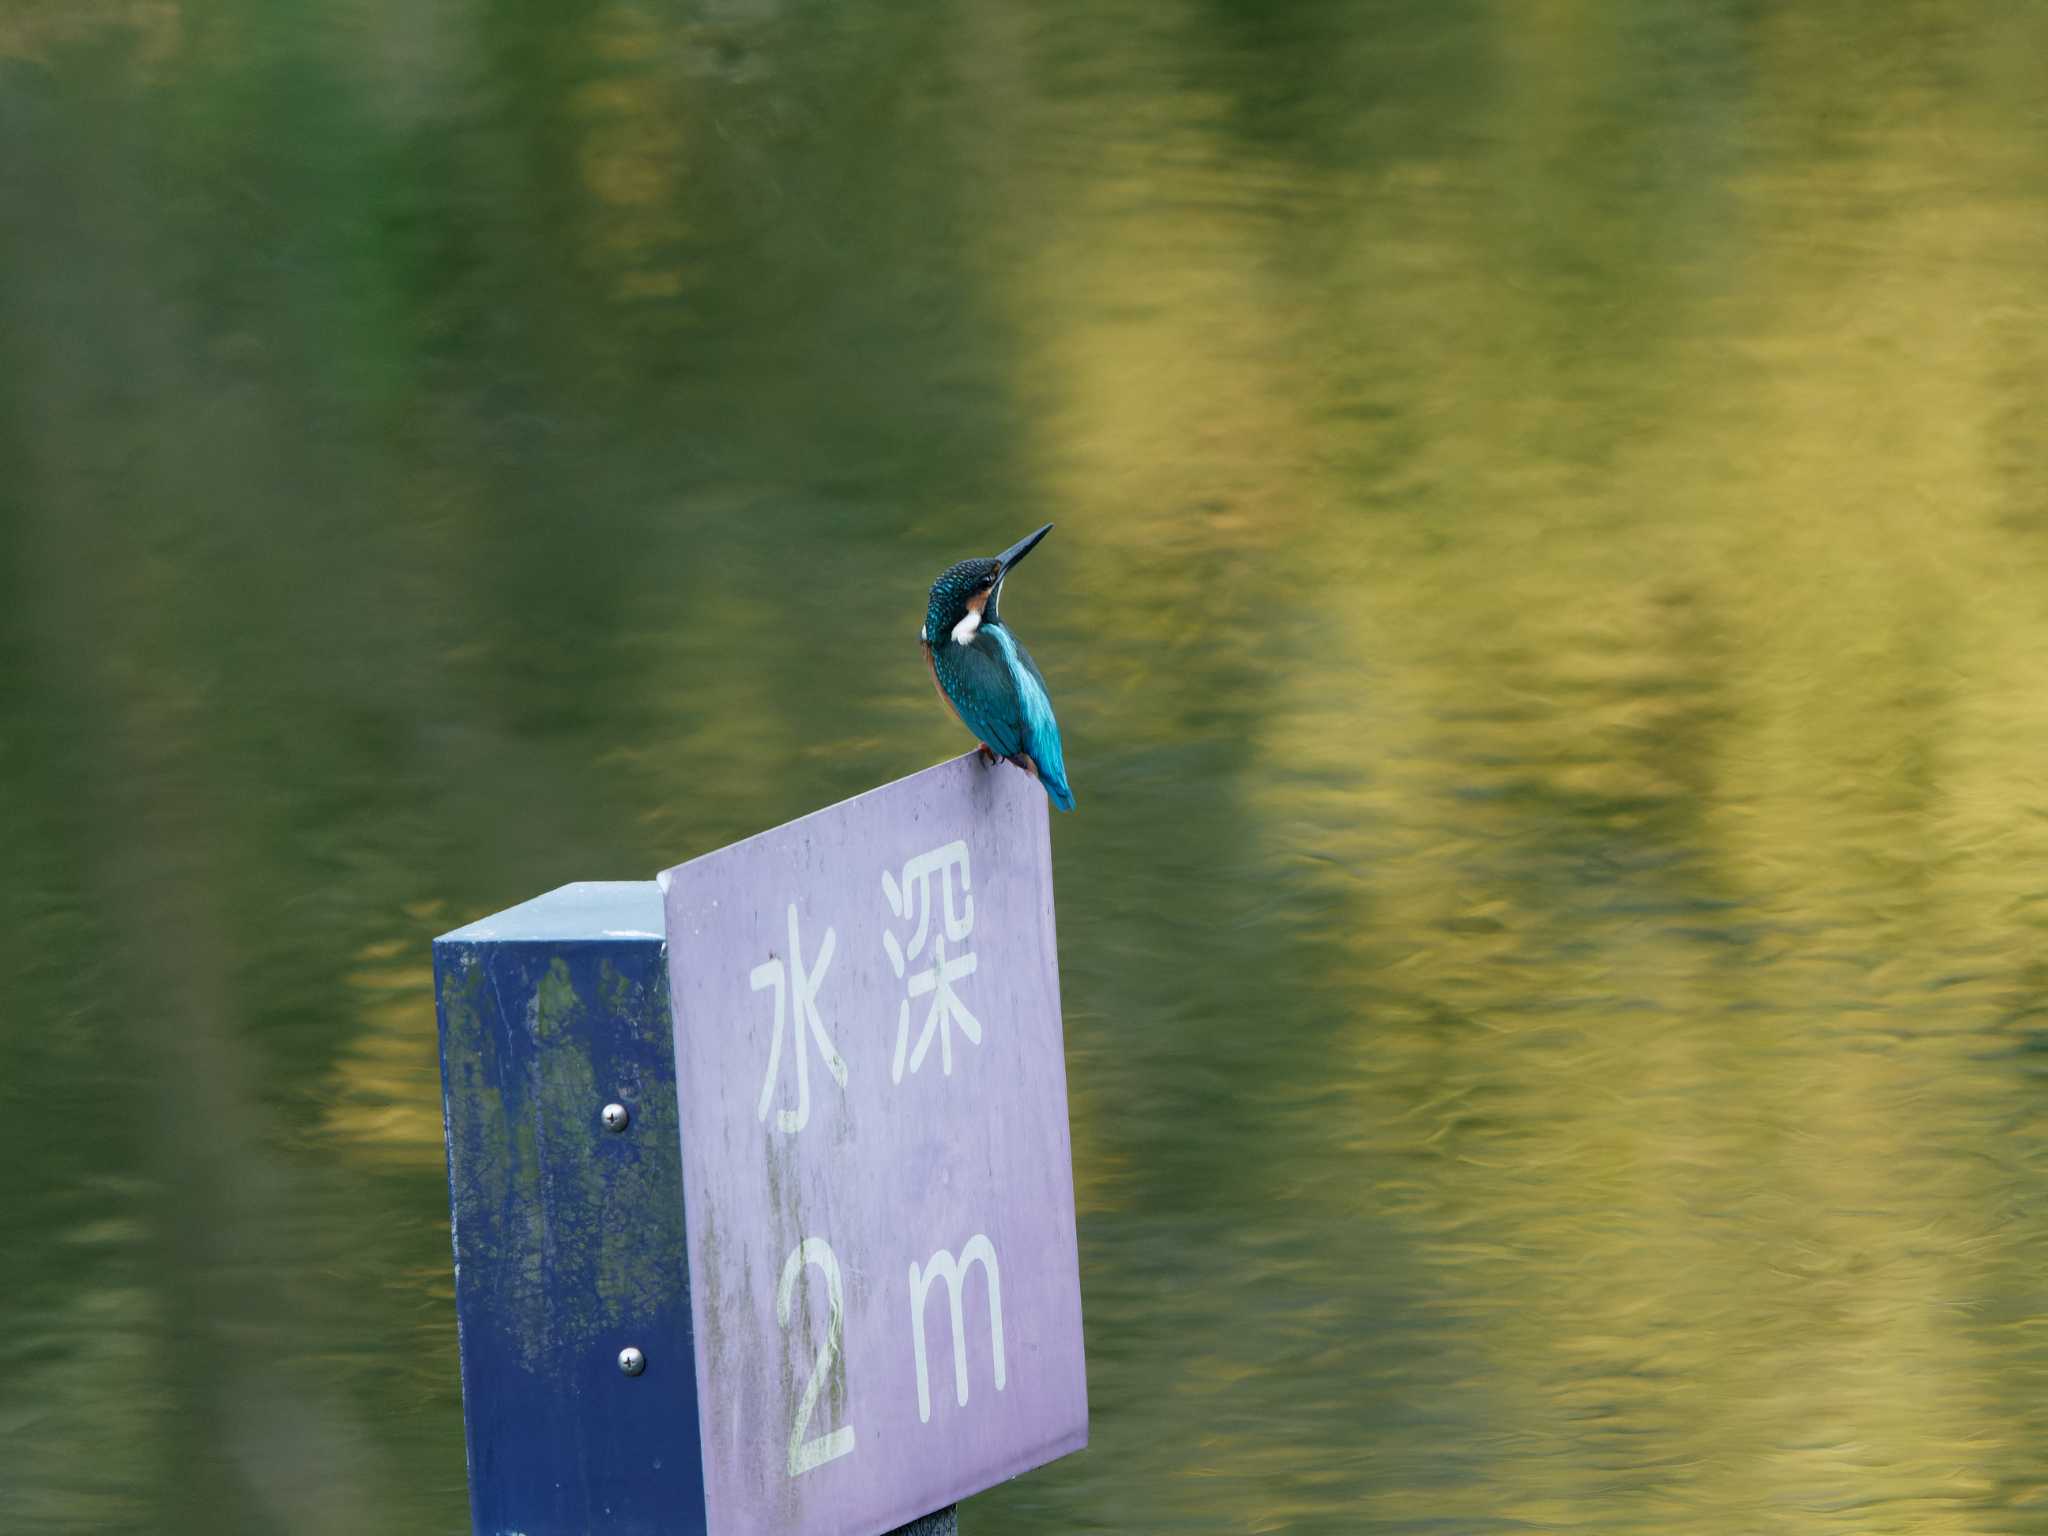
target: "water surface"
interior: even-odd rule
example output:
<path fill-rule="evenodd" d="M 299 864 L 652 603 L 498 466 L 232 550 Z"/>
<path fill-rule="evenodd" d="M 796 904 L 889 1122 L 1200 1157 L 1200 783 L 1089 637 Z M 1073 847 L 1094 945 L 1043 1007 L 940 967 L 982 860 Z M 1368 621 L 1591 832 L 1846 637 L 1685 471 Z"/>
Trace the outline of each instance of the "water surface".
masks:
<path fill-rule="evenodd" d="M 1053 684 L 1081 810 L 1054 827 L 1094 1428 L 1089 1452 L 970 1502 L 968 1532 L 2048 1532 L 2048 275 L 2048 9 L 2011 0 L 1300 5 L 438 0 L 19 0 L 0 21 L 0 975 L 0 1157 L 0 1526 L 18 1532 L 457 1532 L 467 1521 L 427 944 L 433 934 L 572 878 L 637 877 L 960 750 L 909 639 L 936 570 L 1059 522 L 1004 604 Z"/>

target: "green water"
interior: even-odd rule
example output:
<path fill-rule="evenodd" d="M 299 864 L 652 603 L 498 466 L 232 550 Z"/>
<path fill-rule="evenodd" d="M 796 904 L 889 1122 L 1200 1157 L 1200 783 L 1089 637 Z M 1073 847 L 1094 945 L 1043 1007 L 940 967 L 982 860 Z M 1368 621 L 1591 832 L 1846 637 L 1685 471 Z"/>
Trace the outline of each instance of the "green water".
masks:
<path fill-rule="evenodd" d="M 961 750 L 910 638 L 937 569 L 1058 521 L 1004 603 L 1053 685 L 1081 810 L 1054 827 L 1093 1421 L 1089 1452 L 969 1502 L 967 1532 L 2048 1532 L 2048 7 L 2026 0 L 1357 4 L 459 0 L 14 0 L 0 9 L 0 968 L 0 1528 L 12 1533 L 450 1532 L 467 1520 L 427 940 L 565 879 L 638 876 Z"/>

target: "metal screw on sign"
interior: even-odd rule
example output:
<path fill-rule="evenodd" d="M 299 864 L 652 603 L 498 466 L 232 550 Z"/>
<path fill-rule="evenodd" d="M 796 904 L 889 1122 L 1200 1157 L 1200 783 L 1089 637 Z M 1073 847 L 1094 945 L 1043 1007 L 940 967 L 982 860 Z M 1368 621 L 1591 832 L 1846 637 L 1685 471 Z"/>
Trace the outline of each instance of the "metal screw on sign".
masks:
<path fill-rule="evenodd" d="M 606 1104 L 601 1112 L 601 1120 L 606 1130 L 615 1133 L 622 1132 L 630 1123 L 630 1114 L 622 1103 L 614 1102 Z"/>
<path fill-rule="evenodd" d="M 638 1347 L 628 1346 L 620 1351 L 618 1358 L 619 1367 L 622 1373 L 630 1377 L 637 1377 L 644 1372 L 646 1364 L 645 1356 Z"/>

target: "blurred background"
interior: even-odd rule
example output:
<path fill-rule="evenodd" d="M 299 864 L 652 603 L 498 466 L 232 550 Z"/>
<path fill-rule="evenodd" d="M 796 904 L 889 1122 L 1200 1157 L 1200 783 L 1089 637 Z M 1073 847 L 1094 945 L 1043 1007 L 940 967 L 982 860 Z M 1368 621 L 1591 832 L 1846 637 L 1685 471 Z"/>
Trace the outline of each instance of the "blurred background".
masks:
<path fill-rule="evenodd" d="M 1059 522 L 1004 606 L 1052 682 L 1081 809 L 1054 829 L 1095 1439 L 1089 1452 L 969 1502 L 967 1532 L 2048 1532 L 2048 9 L 2028 0 L 1008 4 L 1008 0 L 9 0 L 0 18 L 0 1355 L 0 1527 L 11 1533 L 462 1532 L 467 1520 L 429 955 L 432 935 L 571 879 L 637 877 L 962 750 L 910 639 L 937 570 Z"/>

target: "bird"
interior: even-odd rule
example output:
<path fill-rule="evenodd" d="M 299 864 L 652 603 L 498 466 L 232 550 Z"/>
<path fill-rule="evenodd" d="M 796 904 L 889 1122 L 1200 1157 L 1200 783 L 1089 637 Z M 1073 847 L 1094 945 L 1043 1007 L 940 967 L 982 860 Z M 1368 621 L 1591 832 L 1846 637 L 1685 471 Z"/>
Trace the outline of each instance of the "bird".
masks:
<path fill-rule="evenodd" d="M 992 764 L 998 757 L 1028 771 L 1038 780 L 1053 805 L 1064 812 L 1074 809 L 1075 799 L 1067 781 L 1060 733 L 1044 679 L 1029 653 L 999 616 L 999 600 L 1009 574 L 1052 529 L 1050 522 L 995 557 L 962 560 L 947 568 L 932 584 L 919 641 L 940 696 L 980 742 L 981 754 Z"/>

